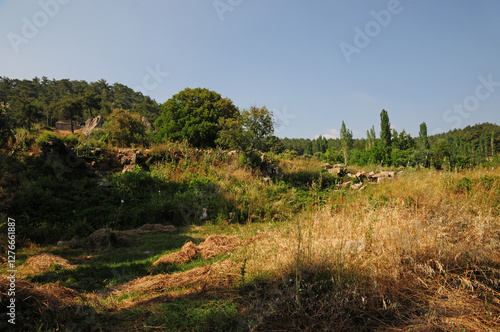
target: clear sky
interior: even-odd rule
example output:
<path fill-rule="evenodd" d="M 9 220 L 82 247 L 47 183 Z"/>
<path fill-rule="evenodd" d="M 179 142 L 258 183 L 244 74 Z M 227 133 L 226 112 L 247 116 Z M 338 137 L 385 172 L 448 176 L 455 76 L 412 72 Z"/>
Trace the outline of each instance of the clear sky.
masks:
<path fill-rule="evenodd" d="M 111 84 L 118 82 L 147 94 L 161 104 L 186 87 L 205 87 L 229 98 L 241 109 L 264 105 L 273 112 L 278 123 L 276 133 L 278 137 L 313 138 L 319 135 L 337 136 L 343 119 L 355 137 L 363 137 L 373 124 L 379 133 L 381 109 L 387 109 L 393 127 L 417 135 L 420 123 L 426 122 L 430 134 L 484 122 L 500 123 L 500 0 L 469 1 L 465 0 L 426 1 L 422 0 L 321 1 L 317 0 L 189 0 L 0 0 L 0 76 L 23 79 L 38 77 L 93 81 L 104 79 Z"/>

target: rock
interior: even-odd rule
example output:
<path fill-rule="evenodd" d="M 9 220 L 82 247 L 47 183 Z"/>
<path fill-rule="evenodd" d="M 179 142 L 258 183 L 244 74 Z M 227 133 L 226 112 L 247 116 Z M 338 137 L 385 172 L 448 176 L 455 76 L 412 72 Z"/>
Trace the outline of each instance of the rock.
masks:
<path fill-rule="evenodd" d="M 101 128 L 102 126 L 102 117 L 100 116 L 96 116 L 98 117 L 92 118 L 92 117 L 86 120 L 85 125 L 82 131 L 83 134 L 87 136 L 91 135 L 96 128 Z"/>
<path fill-rule="evenodd" d="M 356 172 L 356 176 L 360 181 L 364 181 L 368 179 L 369 177 L 368 173 L 364 172 L 358 172 L 357 174 Z"/>
<path fill-rule="evenodd" d="M 328 163 L 324 163 L 322 166 L 322 168 L 329 169 L 333 168 L 333 165 L 332 165 Z"/>
<path fill-rule="evenodd" d="M 122 174 L 127 173 L 125 172 L 133 171 L 135 167 L 135 165 L 125 165 L 122 171 Z"/>
<path fill-rule="evenodd" d="M 363 183 L 360 182 L 360 183 L 355 184 L 351 185 L 351 189 L 356 190 L 358 190 L 362 188 L 363 187 Z"/>
<path fill-rule="evenodd" d="M 146 129 L 146 131 L 151 130 L 153 127 L 149 120 L 145 117 L 143 116 L 141 120 L 144 125 Z"/>
<path fill-rule="evenodd" d="M 98 180 L 98 186 L 103 187 L 109 187 L 111 185 L 109 181 L 105 178 L 102 178 Z"/>
<path fill-rule="evenodd" d="M 328 169 L 328 171 L 330 174 L 334 174 L 340 177 L 344 176 L 346 171 L 345 168 L 333 167 L 335 168 Z"/>
<path fill-rule="evenodd" d="M 203 208 L 201 212 L 200 217 L 199 216 L 200 221 L 205 221 L 209 220 L 209 216 L 208 211 L 206 208 Z"/>

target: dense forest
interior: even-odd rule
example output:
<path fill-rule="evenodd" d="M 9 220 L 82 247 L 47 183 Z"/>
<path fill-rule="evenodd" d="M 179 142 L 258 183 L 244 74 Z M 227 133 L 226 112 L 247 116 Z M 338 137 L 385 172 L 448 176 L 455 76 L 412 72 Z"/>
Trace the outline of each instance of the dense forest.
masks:
<path fill-rule="evenodd" d="M 6 77 L 0 77 L 0 104 L 8 105 L 8 111 L 9 117 L 15 127 L 25 127 L 29 130 L 33 124 L 40 123 L 53 128 L 58 120 L 71 120 L 83 122 L 88 118 L 99 115 L 106 117 L 115 109 L 123 109 L 140 114 L 153 122 L 158 115 L 160 107 L 156 101 L 124 85 L 117 83 L 109 84 L 103 79 L 96 82 L 90 82 L 65 79 L 57 80 L 50 80 L 46 77 L 29 80 L 10 79 Z"/>

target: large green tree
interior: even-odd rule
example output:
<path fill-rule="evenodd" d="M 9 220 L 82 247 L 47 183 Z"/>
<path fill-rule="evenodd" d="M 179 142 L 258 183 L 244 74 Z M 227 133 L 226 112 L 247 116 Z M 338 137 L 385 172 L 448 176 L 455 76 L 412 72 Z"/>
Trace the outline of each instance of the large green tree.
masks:
<path fill-rule="evenodd" d="M 80 96 L 73 96 L 68 94 L 59 100 L 54 106 L 61 119 L 70 120 L 71 122 L 71 132 L 74 132 L 73 121 L 77 120 L 81 117 L 84 107 L 84 98 Z"/>
<path fill-rule="evenodd" d="M 230 99 L 221 97 L 221 95 L 213 91 L 203 88 L 188 88 L 178 93 L 164 103 L 161 108 L 161 114 L 155 122 L 155 126 L 158 130 L 157 135 L 157 139 L 162 140 L 166 139 L 175 140 L 182 140 L 186 139 L 191 145 L 199 147 L 215 147 L 215 141 L 221 128 L 220 119 L 231 119 L 238 116 L 239 111 Z"/>
<path fill-rule="evenodd" d="M 265 106 L 260 108 L 253 106 L 248 110 L 244 110 L 238 117 L 221 119 L 221 125 L 223 129 L 219 133 L 219 137 L 216 142 L 223 147 L 231 149 L 236 149 L 248 155 L 256 151 L 267 151 L 269 148 L 269 141 L 274 138 L 274 123 L 272 117 L 272 112 L 268 111 Z"/>

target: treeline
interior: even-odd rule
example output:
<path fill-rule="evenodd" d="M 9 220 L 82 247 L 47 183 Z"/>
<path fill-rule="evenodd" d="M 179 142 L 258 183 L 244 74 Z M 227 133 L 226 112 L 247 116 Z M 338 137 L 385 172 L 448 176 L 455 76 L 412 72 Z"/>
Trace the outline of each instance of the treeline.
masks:
<path fill-rule="evenodd" d="M 113 109 L 122 109 L 137 113 L 153 121 L 157 118 L 160 112 L 160 107 L 156 101 L 122 84 L 117 83 L 109 84 L 103 79 L 96 82 L 90 82 L 66 79 L 56 80 L 45 77 L 28 80 L 11 79 L 0 76 L 0 103 L 6 108 L 10 123 L 15 127 L 26 127 L 29 131 L 34 124 L 42 124 L 49 127 L 54 127 L 56 122 L 60 120 L 70 120 L 84 122 L 87 118 L 99 115 L 105 117 L 112 113 Z"/>
<path fill-rule="evenodd" d="M 327 139 L 321 136 L 315 139 L 282 139 L 283 148 L 294 154 L 308 158 L 317 158 L 326 162 L 356 164 L 362 166 L 370 164 L 377 164 L 397 166 L 414 166 L 418 165 L 440 169 L 446 169 L 463 168 L 498 161 L 498 157 L 500 138 L 500 126 L 489 123 L 478 124 L 461 129 L 455 129 L 445 133 L 428 136 L 426 123 L 421 123 L 418 137 L 413 137 L 404 130 L 398 133 L 395 129 L 391 129 L 388 114 L 384 109 L 381 114 L 380 134 L 378 138 L 374 126 L 367 131 L 365 139 L 353 139 L 350 131 L 344 128 L 339 139 Z"/>
<path fill-rule="evenodd" d="M 320 136 L 315 139 L 280 139 L 274 135 L 272 115 L 265 106 L 261 108 L 255 107 L 240 111 L 229 98 L 224 98 L 218 93 L 202 88 L 187 88 L 173 96 L 161 105 L 149 97 L 118 83 L 110 85 L 104 80 L 88 83 L 84 81 L 38 79 L 22 80 L 0 77 L 0 143 L 8 141 L 10 128 L 26 128 L 29 132 L 34 124 L 41 124 L 53 128 L 58 120 L 84 121 L 90 117 L 100 115 L 107 119 L 104 135 L 100 135 L 101 143 L 108 142 L 117 145 L 160 143 L 166 140 L 175 141 L 186 141 L 194 147 L 237 149 L 243 152 L 246 157 L 258 161 L 258 151 L 270 151 L 276 154 L 286 153 L 289 157 L 300 156 L 319 159 L 327 162 L 362 165 L 375 164 L 398 166 L 420 166 L 451 169 L 467 167 L 491 162 L 497 155 L 500 138 L 500 126 L 486 123 L 455 130 L 445 133 L 428 137 L 426 123 L 421 123 L 418 137 L 413 137 L 404 130 L 400 132 L 390 128 L 389 113 L 383 109 L 380 115 L 380 128 L 378 132 L 373 125 L 366 133 L 366 139 L 353 139 L 352 133 L 343 121 L 338 140 Z M 142 115 L 154 123 L 155 131 L 146 132 L 141 123 Z"/>

